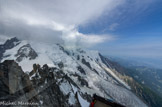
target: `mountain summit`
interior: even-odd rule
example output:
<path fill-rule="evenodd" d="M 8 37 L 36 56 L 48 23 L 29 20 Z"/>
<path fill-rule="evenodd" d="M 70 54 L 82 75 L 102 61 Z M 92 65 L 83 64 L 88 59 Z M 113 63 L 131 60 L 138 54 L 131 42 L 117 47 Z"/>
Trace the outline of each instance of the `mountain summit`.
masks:
<path fill-rule="evenodd" d="M 16 64 L 11 67 L 16 69 L 15 73 L 19 75 L 20 80 L 14 80 L 17 78 L 13 78 L 13 81 L 19 81 L 13 84 L 20 83 L 22 84 L 22 87 L 15 86 L 11 91 L 14 97 L 17 95 L 18 97 L 17 101 L 23 99 L 23 101 L 38 101 L 39 104 L 46 106 L 52 105 L 61 106 L 76 106 L 88 107 L 92 96 L 96 94 L 101 96 L 115 101 L 126 106 L 140 107 L 144 107 L 147 105 L 143 101 L 138 98 L 131 90 L 130 86 L 117 76 L 113 71 L 108 61 L 99 52 L 95 51 L 91 51 L 80 49 L 71 50 L 65 48 L 59 44 L 51 44 L 37 43 L 25 41 L 21 41 L 16 38 L 12 38 L 8 40 L 2 45 L 0 45 L 0 59 L 2 63 L 0 72 L 5 73 L 6 71 L 3 67 L 5 63 L 6 68 L 11 63 Z M 24 92 L 29 96 L 23 96 L 23 93 L 17 94 L 17 91 L 25 90 Z M 6 62 L 6 60 L 14 60 L 17 62 Z M 6 80 L 13 76 L 14 75 L 6 76 Z M 7 73 L 10 74 L 12 69 L 10 68 Z M 26 89 L 26 85 L 30 87 Z M 30 95 L 33 91 L 33 96 Z M 22 79 L 24 83 L 21 83 Z M 61 103 L 63 105 L 58 105 Z M 19 65 L 20 67 L 16 67 Z M 3 86 L 0 87 L 4 88 Z"/>

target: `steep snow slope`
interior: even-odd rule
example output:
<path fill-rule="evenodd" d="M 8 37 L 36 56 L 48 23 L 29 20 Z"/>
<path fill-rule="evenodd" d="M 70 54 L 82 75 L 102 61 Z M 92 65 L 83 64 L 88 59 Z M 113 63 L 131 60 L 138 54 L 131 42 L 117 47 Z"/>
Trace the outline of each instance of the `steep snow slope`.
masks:
<path fill-rule="evenodd" d="M 89 93 L 87 94 L 92 95 L 95 93 L 99 95 L 104 97 L 109 98 L 129 107 L 131 106 L 136 107 L 142 107 L 146 106 L 141 100 L 132 93 L 130 88 L 125 82 L 120 79 L 112 72 L 111 68 L 106 66 L 104 62 L 102 61 L 100 56 L 98 52 L 96 51 L 91 51 L 79 49 L 72 50 L 66 49 L 62 46 L 58 44 L 51 44 L 39 43 L 23 41 L 19 41 L 17 45 L 10 49 L 5 50 L 3 54 L 3 59 L 0 61 L 2 62 L 7 59 L 12 59 L 17 61 L 24 71 L 26 71 L 30 72 L 33 68 L 33 64 L 36 63 L 42 65 L 46 64 L 51 67 L 54 67 L 59 68 L 67 75 L 76 83 L 78 87 L 76 88 L 73 87 L 75 91 L 80 90 L 80 92 L 85 93 Z M 62 93 L 66 94 L 71 91 L 71 87 L 69 88 L 68 89 L 69 84 L 65 82 L 66 83 L 62 82 L 64 83 L 60 84 L 60 89 L 64 92 Z M 21 50 L 19 49 L 23 49 L 22 47 L 28 45 L 26 44 L 30 44 L 30 46 L 26 47 L 25 51 L 21 51 L 23 55 L 18 55 L 23 57 L 21 61 L 17 60 L 18 56 L 15 55 Z M 69 103 L 73 103 L 74 100 L 72 96 L 70 100 L 69 98 Z M 28 54 L 32 52 L 31 51 L 36 53 L 36 54 L 33 58 L 33 54 Z M 86 99 L 83 99 L 80 98 L 81 102 L 82 101 Z M 84 104 L 87 104 L 85 100 Z"/>
<path fill-rule="evenodd" d="M 17 60 L 18 56 L 17 57 L 18 51 L 23 50 L 23 48 L 21 48 L 29 44 L 29 42 L 27 41 L 20 41 L 18 42 L 13 42 L 16 43 L 14 44 L 19 43 L 16 45 L 11 49 L 7 49 L 3 54 L 3 59 L 0 61 L 3 62 L 3 61 L 8 59 L 12 60 L 16 60 L 25 72 L 26 71 L 31 71 L 33 67 L 34 62 L 35 63 L 39 63 L 41 66 L 45 64 L 49 64 L 48 65 L 53 67 L 54 65 L 53 63 L 46 54 L 39 54 L 39 56 L 32 59 L 29 58 L 34 56 L 31 55 L 30 57 L 30 51 L 33 50 L 32 47 L 28 46 L 30 47 L 25 47 L 27 48 L 23 51 L 23 55 L 24 54 L 26 55 L 22 57 L 22 61 L 19 61 Z M 21 55 L 19 56 L 22 56 L 22 52 Z"/>

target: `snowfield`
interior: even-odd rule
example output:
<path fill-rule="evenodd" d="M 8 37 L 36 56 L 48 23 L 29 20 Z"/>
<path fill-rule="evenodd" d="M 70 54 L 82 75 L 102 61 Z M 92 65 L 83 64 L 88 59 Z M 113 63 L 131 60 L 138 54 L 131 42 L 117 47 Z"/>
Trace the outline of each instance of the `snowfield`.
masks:
<path fill-rule="evenodd" d="M 87 93 L 92 96 L 94 94 L 117 101 L 117 102 L 129 107 L 143 107 L 148 106 L 142 102 L 136 95 L 131 92 L 131 88 L 122 80 L 116 76 L 112 70 L 104 63 L 102 61 L 100 57 L 99 52 L 95 51 L 91 51 L 79 49 L 71 49 L 73 50 L 66 49 L 62 46 L 58 44 L 49 44 L 30 42 L 24 41 L 20 41 L 20 43 L 13 48 L 11 49 L 6 50 L 1 61 L 2 62 L 5 60 L 9 59 L 16 60 L 17 57 L 15 56 L 19 49 L 23 46 L 27 44 L 30 44 L 32 48 L 39 55 L 34 59 L 29 59 L 28 57 L 24 57 L 22 61 L 19 62 L 17 61 L 24 71 L 29 72 L 33 69 L 33 64 L 40 64 L 42 67 L 45 63 L 46 64 L 51 67 L 60 67 L 64 73 L 68 75 L 75 83 L 79 87 L 76 87 L 72 85 L 66 81 L 61 82 L 60 84 L 60 88 L 62 92 L 66 95 L 70 93 L 69 102 L 70 105 L 74 104 L 76 99 L 74 97 L 77 92 L 78 99 L 82 107 L 87 107 L 89 106 L 89 102 L 80 95 L 79 93 Z M 26 49 L 29 51 L 26 51 L 26 55 L 28 55 L 30 49 Z"/>

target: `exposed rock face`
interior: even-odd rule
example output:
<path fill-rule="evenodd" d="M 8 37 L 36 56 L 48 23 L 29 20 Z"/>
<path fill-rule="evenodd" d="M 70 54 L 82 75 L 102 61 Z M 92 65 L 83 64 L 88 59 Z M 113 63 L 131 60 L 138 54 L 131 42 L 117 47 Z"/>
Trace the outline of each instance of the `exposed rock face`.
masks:
<path fill-rule="evenodd" d="M 18 66 L 18 64 L 12 60 L 8 60 L 4 61 L 4 62 L 0 64 L 0 75 L 1 73 L 0 78 L 0 99 L 1 101 L 5 100 L 9 100 L 11 101 L 15 100 L 20 96 L 24 94 L 32 89 L 32 84 L 30 80 L 29 81 L 29 76 L 23 72 L 20 66 Z"/>
<path fill-rule="evenodd" d="M 34 60 L 38 55 L 35 51 L 31 46 L 30 44 L 26 43 L 22 43 L 22 41 L 18 40 L 15 36 L 15 38 L 8 39 L 3 45 L 0 45 L 0 61 L 5 61 L 1 59 L 5 58 L 4 59 L 8 57 L 9 59 L 16 60 L 18 62 L 20 62 L 24 59 Z M 12 49 L 13 49 L 13 51 L 6 54 L 5 54 L 8 50 Z M 19 44 L 24 44 L 20 46 L 19 45 Z M 17 48 L 18 46 L 18 50 Z"/>
<path fill-rule="evenodd" d="M 15 37 L 16 38 L 12 38 L 8 40 L 2 45 L 0 45 L 0 61 L 2 59 L 3 55 L 4 52 L 8 49 L 10 49 L 19 44 L 19 40 Z"/>
<path fill-rule="evenodd" d="M 33 70 L 28 74 L 24 73 L 21 68 L 17 63 L 12 60 L 7 60 L 0 64 L 0 101 L 4 101 L 21 102 L 29 103 L 34 102 L 35 106 L 44 106 L 53 107 L 51 106 L 58 107 L 71 107 L 69 106 L 79 107 L 81 106 L 79 101 L 78 99 L 78 95 L 81 96 L 86 99 L 91 99 L 90 95 L 81 93 L 75 90 L 79 88 L 78 87 L 73 80 L 72 80 L 62 71 L 58 68 L 50 68 L 46 65 L 45 65 L 41 68 L 38 64 L 34 64 L 33 66 Z M 28 105 L 31 106 L 33 105 Z"/>
<path fill-rule="evenodd" d="M 92 69 L 88 61 L 87 63 L 86 61 L 83 57 L 82 59 L 82 63 L 89 67 L 91 69 Z"/>
<path fill-rule="evenodd" d="M 20 48 L 15 56 L 18 58 L 16 59 L 18 62 L 22 61 L 23 58 L 29 58 L 29 60 L 35 59 L 38 55 L 37 54 L 31 47 L 30 44 L 26 44 L 28 45 L 25 45 L 21 47 Z"/>
<path fill-rule="evenodd" d="M 77 94 L 78 93 L 74 91 L 73 87 L 78 87 L 73 80 L 70 79 L 63 71 L 58 68 L 50 68 L 46 65 L 44 65 L 41 69 L 40 66 L 35 64 L 34 66 L 33 64 L 33 69 L 31 73 L 30 71 L 30 78 L 34 86 L 34 87 L 39 93 L 37 96 L 38 101 L 42 101 L 39 103 L 42 103 L 43 106 L 47 106 L 52 107 L 50 106 L 59 107 L 67 107 L 71 106 L 80 107 L 80 104 L 78 100 Z M 61 65 L 60 69 L 62 67 Z"/>
<path fill-rule="evenodd" d="M 80 72 L 84 74 L 86 74 L 84 70 L 81 66 L 79 66 L 77 67 Z"/>

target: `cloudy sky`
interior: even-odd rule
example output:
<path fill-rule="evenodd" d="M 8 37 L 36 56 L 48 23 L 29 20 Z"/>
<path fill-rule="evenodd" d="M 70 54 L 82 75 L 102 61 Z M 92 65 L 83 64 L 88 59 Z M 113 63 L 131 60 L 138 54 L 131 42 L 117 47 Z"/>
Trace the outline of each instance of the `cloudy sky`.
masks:
<path fill-rule="evenodd" d="M 61 43 L 69 47 L 80 47 L 89 48 L 93 49 L 98 50 L 105 55 L 128 56 L 155 58 L 162 59 L 162 8 L 162 0 L 98 0 L 0 0 L 0 35 L 5 36 L 15 36 L 21 39 L 33 40 L 38 42 L 57 43 Z"/>
<path fill-rule="evenodd" d="M 27 39 L 41 41 L 46 42 L 50 42 L 54 43 L 55 42 L 64 43 L 64 44 L 72 47 L 75 46 L 90 47 L 95 45 L 99 43 L 103 43 L 105 41 L 113 40 L 113 35 L 109 34 L 108 33 L 99 35 L 95 33 L 91 34 L 85 34 L 81 32 L 78 32 L 78 26 L 85 25 L 96 20 L 106 12 L 108 13 L 112 11 L 124 2 L 125 1 L 120 1 L 115 3 L 114 0 L 60 0 L 0 0 L 0 31 L 1 35 L 14 36 L 16 36 L 22 39 Z"/>

